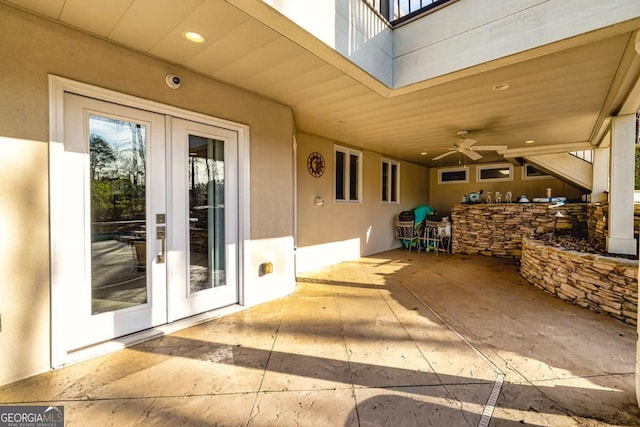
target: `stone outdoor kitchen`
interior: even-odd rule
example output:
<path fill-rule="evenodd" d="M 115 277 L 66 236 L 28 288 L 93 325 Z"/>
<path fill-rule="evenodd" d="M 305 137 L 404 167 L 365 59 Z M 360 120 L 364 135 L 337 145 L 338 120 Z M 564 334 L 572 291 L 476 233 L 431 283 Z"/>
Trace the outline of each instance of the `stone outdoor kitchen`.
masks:
<path fill-rule="evenodd" d="M 519 259 L 521 275 L 530 283 L 566 301 L 633 325 L 637 325 L 638 283 L 638 262 L 636 257 L 609 255 L 604 250 L 607 235 L 608 205 L 604 203 L 571 203 L 554 207 L 542 203 L 524 204 L 495 204 L 457 205 L 452 208 L 452 249 L 453 253 L 474 254 Z M 635 231 L 640 221 L 640 205 L 635 205 Z"/>

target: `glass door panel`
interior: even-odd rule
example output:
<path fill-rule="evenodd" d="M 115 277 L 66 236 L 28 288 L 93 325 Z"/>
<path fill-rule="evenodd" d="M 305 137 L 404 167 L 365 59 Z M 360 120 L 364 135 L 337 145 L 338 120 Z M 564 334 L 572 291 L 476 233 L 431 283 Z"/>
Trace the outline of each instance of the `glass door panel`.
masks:
<path fill-rule="evenodd" d="M 147 126 L 130 121 L 117 120 L 96 115 L 89 115 L 91 234 L 91 313 L 95 314 L 112 311 L 147 303 L 146 244 L 146 145 Z"/>
<path fill-rule="evenodd" d="M 189 153 L 188 162 L 189 178 L 188 182 L 189 202 L 189 237 L 190 293 L 225 285 L 225 245 L 224 160 L 224 141 L 189 134 Z"/>
<path fill-rule="evenodd" d="M 168 261 L 169 275 L 169 321 L 232 304 L 238 302 L 237 273 L 237 133 L 208 125 L 172 118 L 172 171 L 171 175 L 172 201 L 171 205 L 172 217 L 170 248 Z"/>

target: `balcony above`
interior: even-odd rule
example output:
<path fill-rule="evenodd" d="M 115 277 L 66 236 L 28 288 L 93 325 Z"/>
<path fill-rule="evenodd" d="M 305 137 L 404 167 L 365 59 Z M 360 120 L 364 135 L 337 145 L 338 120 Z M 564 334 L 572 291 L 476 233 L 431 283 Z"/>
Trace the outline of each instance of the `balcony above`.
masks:
<path fill-rule="evenodd" d="M 457 0 L 379 0 L 362 0 L 367 3 L 379 13 L 393 26 L 397 26 L 419 17 L 424 14 L 434 11 L 444 6 Z"/>
<path fill-rule="evenodd" d="M 570 151 L 588 149 L 599 144 L 609 117 L 615 113 L 631 114 L 625 106 L 640 105 L 640 56 L 634 47 L 640 44 L 640 3 L 636 0 L 525 0 L 498 3 L 494 0 L 462 0 L 434 3 L 429 12 L 395 27 L 363 0 L 337 0 L 330 2 L 303 2 L 296 0 L 237 0 L 152 3 L 132 0 L 126 8 L 116 2 L 88 0 L 81 2 L 34 2 L 30 0 L 0 0 L 4 29 L 19 32 L 24 18 L 8 19 L 26 13 L 42 16 L 70 31 L 81 31 L 155 58 L 183 73 L 194 72 L 290 106 L 295 119 L 296 130 L 430 167 L 458 164 L 458 155 L 434 161 L 455 143 L 457 130 L 467 130 L 479 145 L 506 146 L 520 157 L 566 148 Z M 188 30 L 202 33 L 207 41 L 198 45 L 185 41 L 182 33 Z M 504 161 L 506 153 L 486 152 L 478 163 Z M 533 147 L 524 143 L 535 139 Z"/>

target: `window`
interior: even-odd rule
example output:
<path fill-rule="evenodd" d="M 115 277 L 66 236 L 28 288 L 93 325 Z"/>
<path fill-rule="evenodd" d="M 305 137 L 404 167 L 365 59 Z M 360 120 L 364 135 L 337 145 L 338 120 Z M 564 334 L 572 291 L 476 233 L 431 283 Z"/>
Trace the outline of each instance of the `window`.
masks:
<path fill-rule="evenodd" d="M 382 159 L 381 168 L 381 200 L 383 204 L 395 204 L 399 203 L 399 162 L 386 159 Z"/>
<path fill-rule="evenodd" d="M 482 165 L 477 165 L 477 182 L 488 182 L 509 181 L 513 181 L 513 165 L 506 163 L 502 164 Z"/>
<path fill-rule="evenodd" d="M 338 146 L 334 146 L 335 152 L 335 202 L 360 202 L 362 190 L 362 152 L 347 148 Z"/>
<path fill-rule="evenodd" d="M 569 154 L 580 159 L 589 163 L 593 163 L 593 150 L 582 150 L 578 151 L 572 151 L 567 154 Z"/>
<path fill-rule="evenodd" d="M 552 176 L 528 163 L 525 163 L 523 167 L 523 180 L 547 179 L 552 179 Z"/>
<path fill-rule="evenodd" d="M 460 167 L 458 168 L 452 168 L 438 169 L 438 183 L 441 184 L 469 183 L 468 171 L 468 167 Z"/>

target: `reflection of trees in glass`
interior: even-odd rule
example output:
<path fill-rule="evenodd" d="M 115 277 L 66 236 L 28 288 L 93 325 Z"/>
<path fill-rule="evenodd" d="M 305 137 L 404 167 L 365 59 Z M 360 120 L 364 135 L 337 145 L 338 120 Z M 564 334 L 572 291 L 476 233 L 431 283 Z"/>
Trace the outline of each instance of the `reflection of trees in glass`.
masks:
<path fill-rule="evenodd" d="M 193 135 L 189 135 L 188 181 L 190 218 L 190 234 L 189 238 L 190 256 L 190 290 L 194 292 L 212 287 L 224 285 L 225 255 L 225 237 L 224 180 L 225 176 L 224 161 L 224 141 Z"/>
<path fill-rule="evenodd" d="M 130 150 L 125 149 L 122 151 L 121 164 L 121 169 L 128 172 L 130 178 L 134 186 L 141 184 L 140 179 L 143 177 L 146 169 L 145 148 L 142 129 L 141 125 L 128 122 L 118 122 L 118 125 L 126 129 L 128 128 L 131 131 Z"/>
<path fill-rule="evenodd" d="M 106 140 L 102 136 L 94 134 L 90 134 L 90 171 L 92 180 L 99 179 L 96 175 L 97 172 L 102 172 L 111 168 L 116 159 L 115 152 Z"/>
<path fill-rule="evenodd" d="M 216 203 L 223 203 L 224 197 L 224 177 L 223 162 L 218 161 L 213 159 L 209 159 L 192 155 L 189 158 L 190 206 L 193 208 L 200 206 L 212 206 Z M 214 184 L 214 189 L 213 200 L 208 200 L 209 196 L 209 185 Z"/>
<path fill-rule="evenodd" d="M 145 202 L 146 167 L 145 144 L 145 128 L 139 124 L 92 116 L 90 123 L 92 132 L 90 136 L 90 162 L 92 213 L 92 221 L 97 222 L 140 219 L 144 219 Z M 123 139 L 123 132 L 127 133 Z"/>

